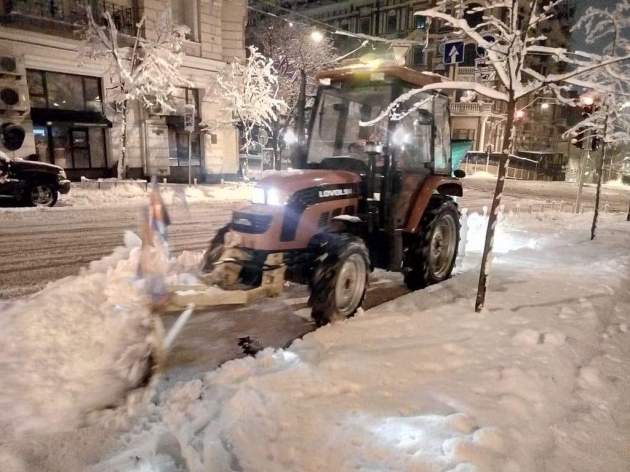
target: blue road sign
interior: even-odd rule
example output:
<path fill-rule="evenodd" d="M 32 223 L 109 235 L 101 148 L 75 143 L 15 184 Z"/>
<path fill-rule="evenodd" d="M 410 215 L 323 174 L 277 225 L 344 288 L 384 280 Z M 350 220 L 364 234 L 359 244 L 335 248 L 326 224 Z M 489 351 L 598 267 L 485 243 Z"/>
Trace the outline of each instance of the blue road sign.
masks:
<path fill-rule="evenodd" d="M 462 63 L 464 60 L 464 43 L 461 41 L 457 41 L 455 42 L 449 42 L 444 45 L 444 51 L 443 60 L 444 64 L 453 64 Z"/>

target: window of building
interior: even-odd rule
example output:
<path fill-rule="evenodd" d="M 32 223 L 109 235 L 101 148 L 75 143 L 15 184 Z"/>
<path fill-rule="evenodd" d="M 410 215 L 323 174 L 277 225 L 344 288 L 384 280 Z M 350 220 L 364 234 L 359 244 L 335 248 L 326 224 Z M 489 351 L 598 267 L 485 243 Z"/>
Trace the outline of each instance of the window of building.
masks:
<path fill-rule="evenodd" d="M 422 46 L 414 46 L 412 52 L 412 57 L 413 65 L 419 66 L 420 65 L 425 65 L 425 57 L 424 50 Z"/>
<path fill-rule="evenodd" d="M 359 27 L 360 33 L 365 34 L 371 34 L 371 23 L 370 18 L 361 18 L 359 23 Z"/>
<path fill-rule="evenodd" d="M 100 78 L 35 70 L 27 70 L 27 80 L 32 108 L 44 108 L 62 110 L 103 112 Z"/>
<path fill-rule="evenodd" d="M 475 134 L 475 130 L 473 129 L 454 129 L 452 135 L 453 139 L 458 140 L 474 140 Z"/>
<path fill-rule="evenodd" d="M 481 24 L 483 20 L 483 11 L 476 10 L 476 8 L 480 8 L 480 4 L 474 4 L 474 3 L 464 7 L 465 9 L 464 14 L 464 18 L 467 22 L 470 27 L 474 28 Z"/>
<path fill-rule="evenodd" d="M 184 25 L 188 27 L 190 31 L 187 35 L 187 39 L 194 41 L 198 41 L 198 0 L 189 0 L 185 1 L 179 0 L 171 0 L 171 9 L 172 19 L 175 24 Z"/>
<path fill-rule="evenodd" d="M 104 128 L 100 127 L 77 127 L 70 124 L 38 125 L 34 124 L 33 131 L 37 158 L 41 162 L 51 163 L 67 169 L 102 169 L 107 168 Z"/>
<path fill-rule="evenodd" d="M 107 122 L 102 115 L 103 109 L 100 78 L 38 70 L 27 70 L 27 79 L 31 104 L 31 114 L 34 122 L 33 133 L 38 161 L 55 164 L 69 170 L 107 169 L 105 137 L 105 128 Z"/>
<path fill-rule="evenodd" d="M 387 15 L 387 33 L 394 33 L 398 31 L 398 21 L 397 14 L 395 10 L 390 10 Z"/>
<path fill-rule="evenodd" d="M 169 165 L 173 167 L 182 166 L 188 166 L 188 144 L 189 134 L 184 128 L 184 121 L 182 115 L 167 117 L 168 136 L 169 148 Z M 183 110 L 183 104 L 191 104 L 195 105 L 196 114 L 195 115 L 195 130 L 190 135 L 190 162 L 192 166 L 199 166 L 201 163 L 201 137 L 199 131 L 200 116 L 199 109 L 199 95 L 197 89 L 185 88 L 178 88 L 172 99 L 174 105 L 177 111 Z"/>
<path fill-rule="evenodd" d="M 473 43 L 469 43 L 464 46 L 464 56 L 463 63 L 460 65 L 470 67 L 475 65 L 475 60 L 477 56 L 477 46 Z"/>

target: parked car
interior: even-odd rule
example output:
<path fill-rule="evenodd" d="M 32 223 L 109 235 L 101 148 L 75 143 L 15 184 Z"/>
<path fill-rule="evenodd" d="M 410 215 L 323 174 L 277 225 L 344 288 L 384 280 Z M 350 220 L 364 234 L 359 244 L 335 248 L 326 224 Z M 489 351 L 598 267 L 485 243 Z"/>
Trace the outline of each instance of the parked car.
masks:
<path fill-rule="evenodd" d="M 13 201 L 19 204 L 53 207 L 57 201 L 59 193 L 66 194 L 70 191 L 71 185 L 63 168 L 51 164 L 15 158 L 11 159 L 0 150 L 0 199 Z"/>

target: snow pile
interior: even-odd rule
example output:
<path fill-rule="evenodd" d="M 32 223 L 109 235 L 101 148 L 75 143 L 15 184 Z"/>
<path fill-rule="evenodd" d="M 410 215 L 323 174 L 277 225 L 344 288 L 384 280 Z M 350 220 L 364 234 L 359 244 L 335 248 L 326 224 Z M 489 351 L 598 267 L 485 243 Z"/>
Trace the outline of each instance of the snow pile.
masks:
<path fill-rule="evenodd" d="M 0 434 L 6 438 L 31 431 L 50 431 L 73 428 L 84 421 L 84 415 L 92 410 L 114 405 L 125 396 L 120 394 L 138 383 L 144 374 L 147 360 L 153 343 L 153 321 L 139 283 L 135 281 L 139 254 L 139 239 L 130 233 L 125 236 L 127 247 L 118 248 L 109 256 L 93 263 L 79 276 L 68 277 L 51 284 L 33 296 L 0 306 L 0 376 L 2 383 L 0 390 Z"/>
<path fill-rule="evenodd" d="M 440 285 L 399 298 L 348 321 L 319 329 L 285 350 L 264 350 L 255 358 L 236 359 L 203 377 L 165 391 L 153 412 L 132 431 L 124 451 L 96 466 L 94 470 L 224 471 L 326 470 L 509 471 L 562 470 L 591 471 L 626 471 L 630 458 L 626 439 L 630 431 L 630 406 L 627 401 L 630 382 L 627 366 L 630 361 L 630 233 L 627 223 L 604 218 L 596 241 L 588 240 L 588 216 L 522 216 L 507 219 L 502 226 L 507 233 L 538 234 L 535 248 L 525 243 L 518 249 L 497 254 L 486 311 L 477 315 L 473 310 L 479 256 L 472 247 L 466 258 L 477 258 L 477 266 Z"/>
<path fill-rule="evenodd" d="M 624 183 L 621 177 L 615 180 L 611 180 L 603 184 L 604 186 L 608 188 L 615 189 L 630 190 L 630 183 Z"/>
<path fill-rule="evenodd" d="M 144 185 L 134 184 L 120 184 L 106 189 L 73 187 L 68 195 L 61 195 L 58 207 L 90 208 L 108 206 L 144 205 L 149 197 Z M 241 183 L 228 183 L 219 185 L 190 187 L 183 185 L 168 185 L 159 189 L 166 205 L 176 204 L 199 203 L 218 201 L 233 201 L 246 200 L 250 198 L 251 188 L 249 184 Z"/>

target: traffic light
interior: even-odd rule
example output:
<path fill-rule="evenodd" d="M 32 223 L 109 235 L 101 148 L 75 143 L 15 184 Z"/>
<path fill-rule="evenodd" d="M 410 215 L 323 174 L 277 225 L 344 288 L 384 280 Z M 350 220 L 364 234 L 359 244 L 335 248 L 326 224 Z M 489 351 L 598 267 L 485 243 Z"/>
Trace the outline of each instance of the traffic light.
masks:
<path fill-rule="evenodd" d="M 22 145 L 24 141 L 25 137 L 25 131 L 23 127 L 12 123 L 5 123 L 0 126 L 0 139 L 4 147 L 9 151 L 15 151 L 19 149 Z"/>

